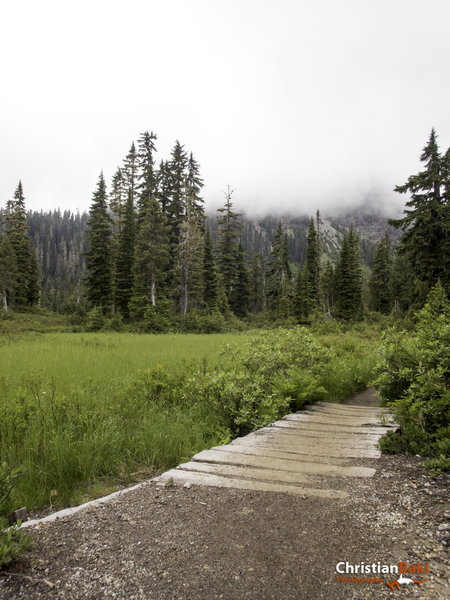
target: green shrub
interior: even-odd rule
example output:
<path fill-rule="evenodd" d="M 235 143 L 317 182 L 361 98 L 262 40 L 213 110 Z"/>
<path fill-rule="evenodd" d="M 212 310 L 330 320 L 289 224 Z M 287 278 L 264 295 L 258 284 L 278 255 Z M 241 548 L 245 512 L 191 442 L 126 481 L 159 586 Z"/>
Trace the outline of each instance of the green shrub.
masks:
<path fill-rule="evenodd" d="M 402 452 L 432 457 L 449 456 L 450 449 L 450 305 L 440 284 L 437 284 L 431 291 L 426 304 L 416 316 L 416 327 L 414 333 L 399 332 L 392 328 L 385 336 L 379 364 L 377 384 L 384 400 L 393 408 L 396 420 L 400 426 L 400 431 L 382 438 L 380 446 L 384 452 Z"/>
<path fill-rule="evenodd" d="M 87 331 L 99 331 L 107 324 L 107 320 L 101 307 L 94 307 L 88 314 L 87 323 L 86 327 Z"/>
<path fill-rule="evenodd" d="M 20 522 L 16 523 L 10 527 L 6 518 L 0 516 L 0 569 L 10 563 L 24 550 L 30 546 L 30 539 L 20 528 Z M 18 469 L 10 470 L 5 462 L 0 464 L 0 513 L 4 511 L 7 506 L 11 491 L 24 469 Z"/>
<path fill-rule="evenodd" d="M 217 372 L 197 373 L 187 380 L 184 390 L 185 396 L 193 401 L 200 400 L 211 404 L 222 419 L 233 435 L 242 435 L 273 422 L 288 412 L 290 408 L 299 409 L 306 403 L 325 398 L 326 392 L 320 385 L 318 377 L 325 371 L 327 363 L 331 360 L 331 353 L 316 342 L 306 329 L 298 327 L 289 330 L 261 331 L 253 335 L 243 348 L 232 344 L 228 345 L 223 352 L 228 355 L 230 365 L 228 369 Z"/>

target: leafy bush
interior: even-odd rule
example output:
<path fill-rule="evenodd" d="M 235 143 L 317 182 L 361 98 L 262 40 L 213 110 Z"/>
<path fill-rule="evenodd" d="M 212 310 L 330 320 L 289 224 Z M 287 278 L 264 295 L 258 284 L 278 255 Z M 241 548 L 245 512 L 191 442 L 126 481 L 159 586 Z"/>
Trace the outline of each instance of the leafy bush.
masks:
<path fill-rule="evenodd" d="M 401 452 L 445 459 L 450 453 L 450 305 L 439 282 L 432 290 L 424 307 L 416 316 L 417 320 L 415 332 L 411 334 L 392 329 L 385 335 L 378 368 L 379 375 L 377 383 L 382 396 L 393 409 L 396 420 L 400 426 L 400 432 L 390 434 L 381 440 L 380 445 L 383 451 L 394 453 Z"/>
<path fill-rule="evenodd" d="M 325 369 L 331 358 L 331 353 L 320 346 L 304 328 L 297 327 L 290 330 L 263 331 L 255 334 L 242 349 L 232 344 L 228 345 L 224 351 L 229 356 L 231 365 L 228 369 L 218 372 L 196 373 L 188 379 L 184 387 L 184 395 L 194 401 L 202 401 L 212 404 L 216 412 L 221 415 L 233 435 L 242 435 L 275 421 L 292 409 L 298 409 L 306 403 L 325 397 L 326 392 L 319 384 L 318 377 Z"/>
<path fill-rule="evenodd" d="M 21 551 L 29 547 L 30 543 L 30 539 L 20 528 L 20 522 L 16 523 L 10 527 L 6 518 L 0 516 L 0 569 L 10 563 L 19 555 Z M 22 473 L 22 469 L 18 469 L 10 470 L 5 462 L 0 464 L 0 509 L 3 510 L 9 498 L 11 490 Z"/>
<path fill-rule="evenodd" d="M 95 307 L 88 313 L 87 328 L 86 326 L 87 331 L 98 331 L 102 329 L 106 324 L 107 320 L 101 307 Z"/>

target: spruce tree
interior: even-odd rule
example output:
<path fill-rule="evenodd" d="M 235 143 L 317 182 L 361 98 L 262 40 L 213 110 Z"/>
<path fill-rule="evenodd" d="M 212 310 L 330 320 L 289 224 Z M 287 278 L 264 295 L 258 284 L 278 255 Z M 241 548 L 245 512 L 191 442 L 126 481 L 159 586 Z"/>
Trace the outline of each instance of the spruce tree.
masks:
<path fill-rule="evenodd" d="M 199 171 L 199 167 L 191 152 L 187 165 L 187 172 L 185 182 L 184 200 L 185 204 L 185 212 L 181 222 L 180 251 L 180 314 L 183 318 L 190 308 L 197 310 L 203 302 L 204 284 L 203 262 L 204 244 L 204 202 L 200 194 L 203 184 Z"/>
<path fill-rule="evenodd" d="M 293 299 L 293 314 L 298 322 L 304 322 L 307 318 L 310 310 L 309 299 L 310 297 L 309 284 L 305 268 L 299 267 L 296 280 Z"/>
<path fill-rule="evenodd" d="M 128 200 L 125 207 L 122 225 L 118 238 L 115 266 L 114 289 L 115 307 L 127 320 L 129 316 L 129 304 L 131 296 L 133 283 L 133 271 L 135 244 L 135 236 L 136 220 L 132 193 L 129 189 L 128 196 Z"/>
<path fill-rule="evenodd" d="M 203 236 L 204 220 L 187 199 L 187 211 L 182 221 L 181 227 L 179 264 L 180 266 L 180 316 L 184 317 L 189 309 L 198 309 L 203 302 L 204 282 L 203 262 L 204 248 L 204 240 Z"/>
<path fill-rule="evenodd" d="M 187 163 L 186 186 L 186 197 L 189 202 L 191 210 L 196 211 L 202 218 L 204 215 L 204 201 L 201 195 L 201 191 L 204 185 L 203 179 L 200 176 L 200 167 L 198 162 L 194 158 L 191 151 Z"/>
<path fill-rule="evenodd" d="M 130 192 L 132 196 L 134 205 L 136 204 L 136 199 L 138 180 L 139 159 L 137 150 L 134 142 L 133 142 L 128 153 L 125 158 L 122 170 L 125 186 L 125 201 L 127 201 Z"/>
<path fill-rule="evenodd" d="M 160 203 L 164 215 L 168 216 L 169 212 L 169 208 L 171 197 L 172 184 L 171 180 L 170 171 L 170 167 L 168 161 L 161 160 L 159 168 L 156 173 L 157 179 L 157 197 Z"/>
<path fill-rule="evenodd" d="M 170 175 L 170 200 L 167 207 L 168 222 L 170 230 L 170 250 L 173 262 L 177 254 L 181 231 L 181 225 L 183 217 L 185 213 L 185 186 L 187 161 L 187 155 L 183 145 L 177 140 L 171 154 L 171 159 L 168 165 Z"/>
<path fill-rule="evenodd" d="M 161 299 L 165 298 L 164 286 L 166 281 L 166 270 L 169 263 L 169 242 L 167 221 L 156 198 L 152 196 L 147 203 L 141 216 L 141 221 L 137 235 L 133 271 L 134 280 L 132 293 L 129 305 L 131 314 L 134 318 L 143 319 L 146 308 L 157 306 L 157 298 Z"/>
<path fill-rule="evenodd" d="M 111 186 L 111 191 L 109 197 L 109 206 L 113 216 L 113 221 L 117 232 L 120 231 L 124 210 L 128 195 L 126 188 L 126 184 L 124 174 L 122 169 L 118 167 L 112 179 Z"/>
<path fill-rule="evenodd" d="M 20 180 L 13 199 L 7 202 L 7 206 L 6 213 L 4 217 L 5 229 L 10 244 L 15 255 L 17 268 L 17 279 L 15 284 L 13 297 L 15 306 L 19 308 L 29 305 L 37 304 L 39 298 L 40 280 L 35 257 L 31 250 L 28 235 L 28 229 L 26 215 L 25 200 L 21 181 Z"/>
<path fill-rule="evenodd" d="M 392 307 L 392 253 L 391 242 L 387 233 L 384 238 L 378 243 L 375 254 L 374 259 L 371 276 L 369 282 L 369 294 L 370 292 L 369 304 L 370 308 L 383 314 L 389 314 Z"/>
<path fill-rule="evenodd" d="M 228 186 L 225 196 L 225 201 L 224 206 L 218 209 L 217 223 L 219 236 L 218 247 L 218 266 L 226 297 L 231 307 L 231 300 L 238 276 L 237 272 L 236 255 L 238 248 L 238 239 L 241 226 L 239 218 L 240 214 L 233 211 L 233 205 L 232 200 L 233 190 Z"/>
<path fill-rule="evenodd" d="M 155 168 L 155 162 L 154 155 L 156 152 L 155 142 L 157 138 L 155 133 L 146 131 L 140 135 L 138 142 L 138 147 L 137 162 L 138 166 L 137 173 L 137 204 L 138 214 L 142 213 L 142 209 L 151 197 L 156 197 L 157 191 L 157 174 Z"/>
<path fill-rule="evenodd" d="M 267 283 L 268 303 L 270 308 L 276 313 L 280 313 L 279 306 L 281 300 L 283 304 L 283 308 L 282 312 L 285 312 L 286 302 L 286 297 L 290 295 L 290 287 L 292 275 L 289 263 L 288 244 L 287 237 L 280 222 L 277 228 L 271 248 L 271 253 L 268 266 Z"/>
<path fill-rule="evenodd" d="M 361 263 L 359 245 L 359 240 L 352 226 L 350 230 L 344 237 L 335 272 L 335 314 L 340 317 L 347 320 L 356 319 L 361 316 L 362 306 L 362 292 Z"/>
<path fill-rule="evenodd" d="M 271 246 L 270 258 L 268 263 L 267 282 L 267 299 L 269 308 L 275 311 L 277 307 L 277 303 L 281 290 L 282 271 L 281 258 L 281 252 L 283 236 L 283 228 L 281 222 L 280 222 L 276 230 Z"/>
<path fill-rule="evenodd" d="M 413 283 L 413 297 L 415 302 L 420 305 L 424 303 L 427 295 L 432 286 L 440 279 L 447 282 L 449 277 L 447 268 L 450 261 L 448 254 L 448 234 L 450 205 L 448 196 L 449 182 L 449 174 L 447 154 L 442 158 L 438 147 L 436 131 L 432 129 L 428 142 L 419 158 L 425 164 L 425 169 L 416 175 L 412 175 L 404 185 L 398 186 L 394 190 L 402 194 L 410 192 L 410 200 L 406 202 L 405 216 L 401 219 L 391 220 L 390 224 L 404 232 L 400 241 L 399 252 L 408 258 Z"/>
<path fill-rule="evenodd" d="M 307 236 L 307 242 L 305 266 L 305 275 L 308 289 L 307 304 L 307 313 L 311 312 L 314 308 L 318 307 L 319 301 L 319 255 L 318 238 L 314 223 L 314 219 L 311 218 Z"/>
<path fill-rule="evenodd" d="M 2 298 L 3 313 L 7 313 L 10 299 L 17 283 L 18 275 L 16 256 L 8 237 L 5 233 L 0 233 L 0 291 Z"/>
<path fill-rule="evenodd" d="M 108 212 L 107 203 L 106 185 L 104 180 L 103 173 L 101 173 L 89 212 L 89 218 L 87 224 L 87 244 L 86 261 L 88 273 L 86 279 L 87 297 L 92 306 L 101 308 L 104 313 L 112 306 L 112 264 L 111 219 Z"/>

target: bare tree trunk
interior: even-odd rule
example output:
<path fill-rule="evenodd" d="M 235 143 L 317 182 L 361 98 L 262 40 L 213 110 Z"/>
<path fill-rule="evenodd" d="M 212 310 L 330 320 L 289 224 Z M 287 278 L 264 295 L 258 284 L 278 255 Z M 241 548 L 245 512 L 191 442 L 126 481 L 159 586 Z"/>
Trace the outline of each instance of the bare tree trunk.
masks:
<path fill-rule="evenodd" d="M 77 306 L 78 305 L 80 304 L 81 290 L 81 280 L 79 277 L 77 285 L 76 301 Z"/>
<path fill-rule="evenodd" d="M 180 308 L 180 313 L 181 317 L 185 317 L 187 312 L 188 306 L 188 287 L 187 274 L 184 268 L 183 270 L 182 275 L 181 287 Z"/>
<path fill-rule="evenodd" d="M 7 293 L 6 289 L 3 289 L 2 297 L 3 299 L 3 311 L 5 314 L 8 313 Z"/>
<path fill-rule="evenodd" d="M 155 299 L 156 293 L 155 295 L 156 286 L 155 277 L 153 272 L 152 271 L 151 280 L 151 303 L 153 307 L 156 305 L 156 297 Z"/>

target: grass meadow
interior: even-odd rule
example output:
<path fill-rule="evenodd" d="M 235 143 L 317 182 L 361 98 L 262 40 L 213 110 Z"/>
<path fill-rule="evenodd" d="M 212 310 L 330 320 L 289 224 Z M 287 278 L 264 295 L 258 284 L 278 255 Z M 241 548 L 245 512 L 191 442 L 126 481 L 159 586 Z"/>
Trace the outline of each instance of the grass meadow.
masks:
<path fill-rule="evenodd" d="M 54 508 L 75 504 L 112 491 L 121 485 L 144 479 L 188 459 L 199 450 L 229 441 L 233 437 L 271 422 L 283 414 L 318 399 L 340 401 L 367 386 L 376 357 L 377 336 L 368 337 L 367 332 L 341 331 L 313 336 L 302 327 L 293 330 L 216 334 L 177 334 L 143 335 L 124 333 L 43 333 L 23 332 L 19 335 L 2 336 L 0 343 L 0 463 L 6 461 L 10 468 L 22 467 L 24 471 L 3 512 L 26 505 L 29 510 L 50 506 Z"/>
<path fill-rule="evenodd" d="M 220 424 L 205 406 L 186 406 L 179 402 L 164 406 L 156 400 L 151 403 L 136 397 L 136 384 L 142 373 L 159 366 L 175 375 L 190 369 L 214 369 L 227 363 L 228 358 L 219 352 L 229 343 L 240 345 L 245 337 L 241 334 L 196 335 L 192 334 L 148 335 L 101 333 L 59 333 L 37 334 L 29 333 L 18 337 L 3 338 L 0 348 L 0 461 L 6 460 L 10 466 L 24 466 L 25 472 L 13 491 L 9 505 L 25 504 L 30 508 L 52 505 L 59 506 L 81 502 L 87 497 L 99 495 L 114 489 L 117 482 L 124 484 L 152 475 L 159 470 L 176 464 L 204 447 L 222 441 Z"/>
<path fill-rule="evenodd" d="M 112 393 L 132 379 L 138 371 L 160 365 L 172 371 L 180 371 L 190 366 L 203 365 L 208 368 L 216 368 L 227 360 L 220 352 L 226 344 L 244 342 L 245 334 L 166 334 L 144 335 L 120 333 L 50 333 L 46 334 L 31 334 L 3 341 L 0 345 L 0 406 L 8 402 L 19 388 L 40 393 L 64 395 L 77 399 L 98 395 L 105 396 Z"/>

